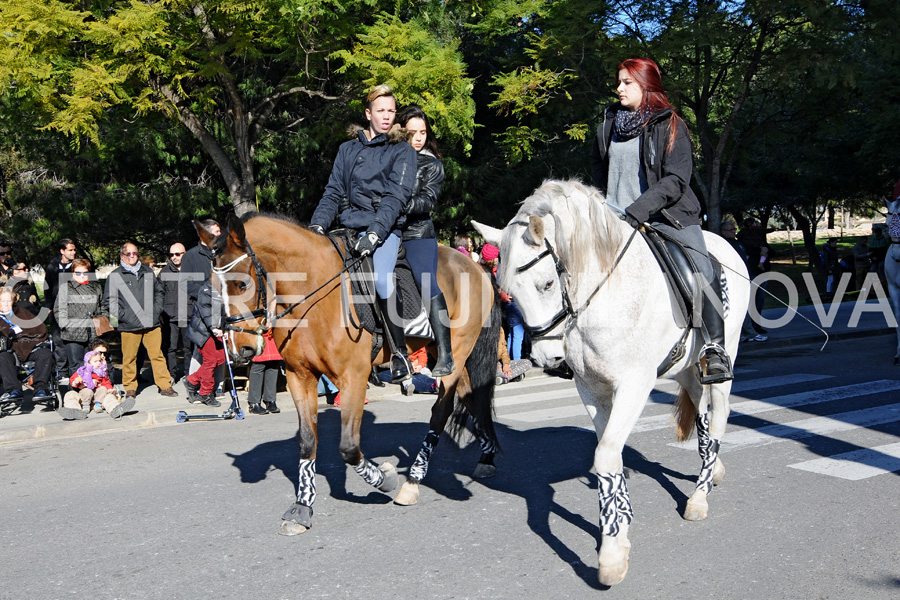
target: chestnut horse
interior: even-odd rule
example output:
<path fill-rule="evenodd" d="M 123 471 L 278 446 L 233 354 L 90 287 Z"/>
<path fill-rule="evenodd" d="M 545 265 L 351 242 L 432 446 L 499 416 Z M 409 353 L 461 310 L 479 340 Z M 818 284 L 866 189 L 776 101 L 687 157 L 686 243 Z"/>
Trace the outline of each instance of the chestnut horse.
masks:
<path fill-rule="evenodd" d="M 297 535 L 309 528 L 316 494 L 315 467 L 317 447 L 318 378 L 325 374 L 341 391 L 341 423 L 340 454 L 370 485 L 389 493 L 399 484 L 397 471 L 391 463 L 376 464 L 364 457 L 359 445 L 367 382 L 372 366 L 391 360 L 386 344 L 372 360 L 372 333 L 357 327 L 358 318 L 348 319 L 349 284 L 343 260 L 330 240 L 284 218 L 254 215 L 241 221 L 233 215 L 219 239 L 194 222 L 201 240 L 215 250 L 214 284 L 221 291 L 226 310 L 227 350 L 236 364 L 245 364 L 262 350 L 264 333 L 271 332 L 286 365 L 288 387 L 299 417 L 299 480 L 297 500 L 282 517 L 280 534 Z M 454 397 L 459 397 L 458 411 L 467 411 L 483 451 L 473 478 L 494 475 L 493 456 L 498 447 L 493 420 L 493 392 L 498 350 L 499 314 L 493 285 L 488 275 L 468 257 L 447 248 L 440 248 L 438 282 L 448 304 L 454 362 L 459 365 L 452 374 L 441 378 L 437 400 L 432 409 L 429 431 L 395 503 L 407 505 L 417 502 L 419 483 L 426 474 L 430 456 L 454 409 Z M 411 337 L 407 342 L 413 352 L 430 341 Z M 427 349 L 435 354 L 433 343 Z M 451 427 L 457 434 L 462 427 Z"/>

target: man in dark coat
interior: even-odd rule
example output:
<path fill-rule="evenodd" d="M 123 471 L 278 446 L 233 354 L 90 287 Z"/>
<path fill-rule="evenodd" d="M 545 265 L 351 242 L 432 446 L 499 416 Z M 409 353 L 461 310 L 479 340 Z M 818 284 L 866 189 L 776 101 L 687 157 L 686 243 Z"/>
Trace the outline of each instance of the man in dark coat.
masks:
<path fill-rule="evenodd" d="M 181 275 L 187 290 L 187 299 L 186 314 L 189 321 L 193 312 L 193 305 L 196 301 L 201 291 L 210 280 L 211 270 L 215 259 L 213 249 L 205 245 L 202 240 L 184 254 L 181 264 Z M 221 228 L 218 222 L 212 219 L 200 220 L 200 225 L 217 237 L 221 234 Z M 190 344 L 190 349 L 185 352 L 194 358 L 194 370 L 203 359 L 200 350 L 187 335 L 186 339 Z M 217 387 L 224 375 L 223 369 L 218 369 L 216 373 Z M 190 367 L 185 372 L 185 377 L 190 373 Z M 191 399 L 190 388 L 188 388 L 189 400 Z M 191 359 L 186 359 L 189 363 Z"/>
<path fill-rule="evenodd" d="M 163 348 L 166 354 L 167 366 L 173 382 L 178 380 L 176 361 L 176 356 L 179 345 L 184 350 L 184 375 L 188 374 L 192 350 L 190 341 L 186 336 L 186 330 L 190 315 L 188 311 L 188 298 L 186 282 L 182 276 L 182 261 L 185 254 L 185 247 L 180 243 L 174 243 L 169 250 L 169 259 L 158 275 L 164 290 L 164 300 L 162 317 L 163 323 Z"/>
<path fill-rule="evenodd" d="M 58 243 L 58 255 L 45 267 L 44 300 L 44 305 L 50 309 L 54 306 L 59 289 L 59 277 L 61 273 L 71 273 L 73 261 L 76 255 L 76 245 L 70 238 L 61 238 Z M 51 311 L 50 328 L 54 346 L 54 353 L 58 370 L 62 373 L 66 372 L 68 360 L 61 334 L 60 328 Z"/>
<path fill-rule="evenodd" d="M 120 266 L 108 276 L 102 303 L 103 314 L 109 314 L 121 336 L 123 360 L 123 383 L 127 397 L 135 397 L 137 392 L 137 355 L 141 344 L 146 350 L 151 362 L 154 380 L 162 395 L 172 397 L 178 395 L 171 386 L 170 377 L 161 348 L 162 338 L 160 323 L 164 296 L 163 288 L 152 270 L 139 262 L 136 245 L 127 242 L 121 249 Z"/>
<path fill-rule="evenodd" d="M 22 385 L 18 377 L 17 360 L 22 363 L 32 359 L 35 363 L 33 401 L 40 402 L 50 399 L 49 384 L 52 370 L 53 356 L 47 344 L 49 338 L 46 326 L 31 313 L 15 304 L 16 295 L 11 287 L 3 287 L 0 291 L 0 333 L 2 348 L 0 352 L 0 375 L 4 389 L 3 399 L 16 400 L 23 400 Z"/>

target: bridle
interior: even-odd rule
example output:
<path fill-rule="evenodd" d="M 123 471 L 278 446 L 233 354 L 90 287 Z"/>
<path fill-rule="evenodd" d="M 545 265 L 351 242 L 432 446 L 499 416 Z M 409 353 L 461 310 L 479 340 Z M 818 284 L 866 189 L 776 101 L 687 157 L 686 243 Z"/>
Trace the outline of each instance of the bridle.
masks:
<path fill-rule="evenodd" d="M 218 276 L 223 290 L 223 301 L 226 306 L 230 306 L 227 300 L 227 284 L 224 275 L 232 270 L 245 259 L 250 259 L 254 268 L 256 279 L 256 308 L 252 310 L 233 315 L 226 315 L 223 325 L 224 330 L 251 334 L 257 336 L 257 354 L 261 353 L 265 335 L 273 329 L 278 320 L 289 314 L 298 306 L 313 296 L 343 274 L 356 266 L 365 257 L 359 257 L 343 263 L 343 267 L 340 271 L 314 290 L 304 295 L 303 299 L 295 302 L 279 313 L 270 316 L 268 292 L 270 286 L 269 282 L 268 273 L 259 261 L 248 240 L 243 241 L 245 253 L 222 267 L 213 267 L 212 272 Z M 261 323 L 257 328 L 251 329 L 236 326 L 236 324 L 256 319 Z M 272 288 L 273 296 L 276 291 Z"/>
<path fill-rule="evenodd" d="M 634 229 L 626 243 L 617 256 L 610 270 L 597 285 L 580 308 L 575 309 L 570 297 L 567 284 L 569 273 L 545 236 L 544 241 L 545 249 L 532 260 L 516 269 L 516 273 L 522 273 L 537 265 L 541 260 L 548 256 L 553 259 L 560 286 L 562 298 L 562 307 L 556 314 L 543 324 L 536 326 L 532 326 L 526 323 L 523 315 L 523 326 L 532 342 L 543 340 L 560 340 L 564 337 L 563 333 L 548 335 L 568 318 L 574 322 L 577 318 L 588 306 L 615 270 L 637 234 L 637 229 Z M 518 221 L 511 224 L 528 227 L 527 223 Z"/>

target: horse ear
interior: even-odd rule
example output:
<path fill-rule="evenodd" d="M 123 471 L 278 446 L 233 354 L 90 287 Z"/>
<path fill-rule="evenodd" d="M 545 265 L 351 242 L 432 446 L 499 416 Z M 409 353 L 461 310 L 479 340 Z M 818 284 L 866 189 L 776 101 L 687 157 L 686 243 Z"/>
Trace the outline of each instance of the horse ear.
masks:
<path fill-rule="evenodd" d="M 243 248 L 245 245 L 246 236 L 243 221 L 233 213 L 230 213 L 228 220 L 228 236 L 236 246 Z"/>
<path fill-rule="evenodd" d="M 205 227 L 198 220 L 194 219 L 192 222 L 199 237 L 202 243 L 209 248 L 212 248 L 215 240 L 216 236 Z"/>
<path fill-rule="evenodd" d="M 471 224 L 479 233 L 487 244 L 489 243 L 499 248 L 502 246 L 501 245 L 503 230 L 495 228 L 485 224 L 483 224 L 473 220 Z"/>
<path fill-rule="evenodd" d="M 543 241 L 544 237 L 544 224 L 543 219 L 535 215 L 531 215 L 529 218 L 529 231 L 536 245 L 540 245 Z"/>

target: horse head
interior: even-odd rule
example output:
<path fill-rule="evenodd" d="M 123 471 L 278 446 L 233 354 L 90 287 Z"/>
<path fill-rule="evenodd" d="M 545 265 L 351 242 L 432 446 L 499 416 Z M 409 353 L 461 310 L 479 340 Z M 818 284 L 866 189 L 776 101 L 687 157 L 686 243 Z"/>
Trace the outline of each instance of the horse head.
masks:
<path fill-rule="evenodd" d="M 524 325 L 531 341 L 531 358 L 539 365 L 552 368 L 560 366 L 564 359 L 563 328 L 567 314 L 560 283 L 561 265 L 548 236 L 548 230 L 552 233 L 554 225 L 552 217 L 548 215 L 525 214 L 521 212 L 509 222 L 505 229 L 501 230 L 473 221 L 473 226 L 479 231 L 486 241 L 500 247 L 500 286 L 516 303 L 523 316 Z"/>
<path fill-rule="evenodd" d="M 211 278 L 213 285 L 222 297 L 226 315 L 224 328 L 228 334 L 226 349 L 234 363 L 239 366 L 247 364 L 253 357 L 261 353 L 265 342 L 263 335 L 267 328 L 267 294 L 266 273 L 247 241 L 244 223 L 232 213 L 229 218 L 227 227 L 218 238 L 195 220 L 194 225 L 202 242 L 215 251 L 215 262 Z"/>

